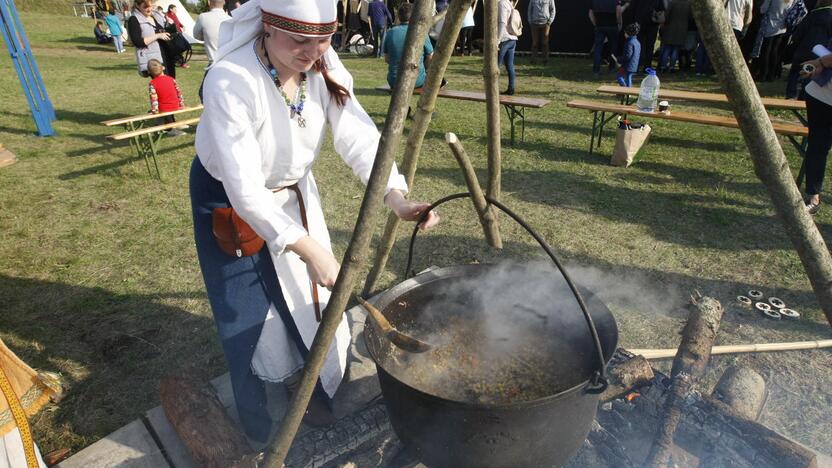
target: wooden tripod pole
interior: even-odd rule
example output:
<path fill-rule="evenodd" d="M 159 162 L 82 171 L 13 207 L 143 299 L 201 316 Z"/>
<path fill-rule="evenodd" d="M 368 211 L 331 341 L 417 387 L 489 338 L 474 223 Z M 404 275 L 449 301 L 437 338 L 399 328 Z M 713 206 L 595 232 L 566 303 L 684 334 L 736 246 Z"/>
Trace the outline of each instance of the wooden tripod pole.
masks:
<path fill-rule="evenodd" d="M 775 343 L 768 343 L 733 345 L 714 346 L 711 350 L 711 355 L 743 353 L 772 352 L 781 351 L 804 350 L 819 349 L 832 347 L 832 339 L 820 340 L 795 342 Z M 646 359 L 661 359 L 672 358 L 676 355 L 677 349 L 629 349 L 626 351 L 642 356 Z"/>
<path fill-rule="evenodd" d="M 497 32 L 498 20 L 498 0 L 483 2 L 484 12 L 484 63 L 483 72 L 485 87 L 487 113 L 488 153 L 488 170 L 487 195 L 494 200 L 500 201 L 501 189 L 501 132 L 499 90 L 499 66 L 497 62 L 498 42 Z M 497 220 L 496 211 L 493 215 L 496 226 Z"/>
<path fill-rule="evenodd" d="M 799 190 L 796 186 L 783 151 L 744 60 L 732 30 L 728 24 L 723 0 L 692 0 L 693 14 L 701 36 L 741 130 L 757 176 L 767 189 L 776 212 L 782 223 L 802 262 L 820 305 L 828 321 L 832 325 L 832 258 L 821 235 L 804 206 Z"/>
<path fill-rule="evenodd" d="M 445 21 L 435 51 L 428 67 L 425 81 L 407 141 L 404 155 L 400 169 L 406 179 L 408 187 L 412 188 L 422 144 L 429 125 L 442 79 L 453 51 L 467 9 L 471 0 L 452 0 L 448 8 L 444 11 Z M 376 248 L 376 255 L 371 269 L 366 280 L 362 295 L 369 296 L 375 289 L 381 274 L 384 270 L 395 240 L 400 220 L 394 213 L 389 213 L 381 240 Z"/>
<path fill-rule="evenodd" d="M 394 89 L 385 124 L 379 143 L 376 157 L 359 212 L 357 222 L 330 299 L 305 362 L 303 374 L 299 387 L 292 400 L 278 432 L 266 451 L 264 466 L 272 468 L 281 468 L 304 415 L 325 359 L 353 289 L 355 281 L 366 258 L 372 234 L 382 203 L 387 181 L 392 168 L 395 151 L 400 139 L 409 102 L 415 83 L 424 40 L 429 29 L 432 2 L 428 0 L 417 0 L 407 33 L 404 53 L 400 61 L 398 79 Z"/>

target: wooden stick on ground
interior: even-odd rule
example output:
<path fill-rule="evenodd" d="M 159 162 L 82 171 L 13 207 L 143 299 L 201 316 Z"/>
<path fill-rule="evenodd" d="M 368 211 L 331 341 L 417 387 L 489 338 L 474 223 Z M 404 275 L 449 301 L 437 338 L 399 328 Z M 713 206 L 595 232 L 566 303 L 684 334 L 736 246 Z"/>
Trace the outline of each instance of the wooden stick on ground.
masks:
<path fill-rule="evenodd" d="M 412 188 L 422 144 L 432 116 L 440 86 L 455 45 L 467 9 L 470 4 L 469 0 L 452 0 L 448 8 L 441 13 L 446 18 L 433 56 L 428 67 L 425 81 L 407 141 L 404 155 L 400 169 L 405 178 L 409 188 Z M 400 221 L 394 213 L 389 213 L 380 242 L 376 247 L 376 255 L 371 269 L 366 280 L 362 295 L 370 296 L 375 289 L 379 278 L 385 267 L 396 238 L 396 234 Z"/>
<path fill-rule="evenodd" d="M 387 180 L 393 165 L 394 154 L 402 132 L 409 102 L 417 76 L 419 59 L 430 24 L 432 2 L 422 0 L 414 3 L 414 9 L 406 36 L 404 52 L 400 62 L 398 79 L 394 89 L 385 125 L 379 143 L 374 165 L 370 175 L 353 234 L 343 259 L 341 268 L 328 304 L 323 313 L 323 318 L 306 359 L 302 379 L 283 420 L 279 431 L 269 445 L 263 467 L 281 468 L 303 417 L 336 331 L 353 290 L 355 280 L 362 269 L 367 256 L 373 231 L 382 203 Z"/>
<path fill-rule="evenodd" d="M 822 340 L 776 343 L 770 343 L 735 345 L 714 346 L 711 351 L 712 355 L 743 353 L 768 352 L 777 351 L 800 350 L 827 348 L 832 347 L 832 339 Z M 627 351 L 642 356 L 647 359 L 661 359 L 673 357 L 677 354 L 677 349 L 631 349 Z"/>
<path fill-rule="evenodd" d="M 694 305 L 682 334 L 682 340 L 672 366 L 671 375 L 671 389 L 664 406 L 664 419 L 647 459 L 646 466 L 667 467 L 670 460 L 673 437 L 682 415 L 681 405 L 693 387 L 696 380 L 701 377 L 710 359 L 711 349 L 721 321 L 723 309 L 718 301 L 708 296 L 692 300 Z"/>
<path fill-rule="evenodd" d="M 501 243 L 499 231 L 494 216 L 494 212 L 489 206 L 484 196 L 474 169 L 461 143 L 455 134 L 448 132 L 445 137 L 447 142 L 463 173 L 469 191 L 472 195 L 472 201 L 479 218 L 484 231 L 485 236 L 490 245 L 494 246 Z"/>
<path fill-rule="evenodd" d="M 729 101 L 742 133 L 757 176 L 768 191 L 774 208 L 803 264 L 819 303 L 828 321 L 832 326 L 832 258 L 825 242 L 813 220 L 806 210 L 799 190 L 795 183 L 782 148 L 761 100 L 755 84 L 748 70 L 733 32 L 727 21 L 724 0 L 692 0 L 691 7 L 700 34 Z"/>

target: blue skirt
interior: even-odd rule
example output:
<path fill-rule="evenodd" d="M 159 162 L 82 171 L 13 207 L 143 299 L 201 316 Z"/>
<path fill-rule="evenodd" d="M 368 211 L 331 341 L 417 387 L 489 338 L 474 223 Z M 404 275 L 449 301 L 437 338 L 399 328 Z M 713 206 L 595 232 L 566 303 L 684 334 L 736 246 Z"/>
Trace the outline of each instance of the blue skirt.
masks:
<path fill-rule="evenodd" d="M 249 438 L 261 442 L 267 441 L 271 430 L 272 423 L 267 410 L 267 402 L 264 382 L 251 371 L 251 362 L 270 304 L 274 305 L 304 359 L 308 352 L 290 314 L 282 293 L 270 254 L 266 246 L 254 256 L 238 258 L 230 256 L 220 249 L 212 233 L 212 212 L 214 208 L 229 207 L 230 203 L 221 182 L 213 178 L 205 169 L 197 157 L 193 161 L 190 174 L 190 191 L 196 248 L 200 265 L 214 318 L 229 369 L 234 397 L 241 422 Z M 317 394 L 322 391 L 319 381 Z"/>

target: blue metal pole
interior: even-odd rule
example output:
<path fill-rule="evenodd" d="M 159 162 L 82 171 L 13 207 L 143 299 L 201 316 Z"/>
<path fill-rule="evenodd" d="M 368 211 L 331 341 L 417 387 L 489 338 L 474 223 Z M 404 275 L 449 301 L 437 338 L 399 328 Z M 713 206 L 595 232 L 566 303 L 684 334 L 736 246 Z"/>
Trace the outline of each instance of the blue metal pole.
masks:
<path fill-rule="evenodd" d="M 55 134 L 50 122 L 56 119 L 54 110 L 45 88 L 18 15 L 13 0 L 0 0 L 0 28 L 25 95 L 40 136 L 50 136 Z"/>

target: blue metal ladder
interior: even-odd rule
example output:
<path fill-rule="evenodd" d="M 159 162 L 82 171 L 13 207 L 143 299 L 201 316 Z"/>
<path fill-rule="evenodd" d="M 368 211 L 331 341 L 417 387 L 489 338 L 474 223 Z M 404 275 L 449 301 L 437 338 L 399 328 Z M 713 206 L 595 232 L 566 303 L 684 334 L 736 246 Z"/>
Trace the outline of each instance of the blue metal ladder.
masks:
<path fill-rule="evenodd" d="M 51 124 L 56 118 L 55 112 L 47 93 L 28 41 L 13 0 L 0 0 L 0 31 L 7 46 L 20 82 L 26 96 L 39 136 L 51 136 L 55 134 Z"/>

